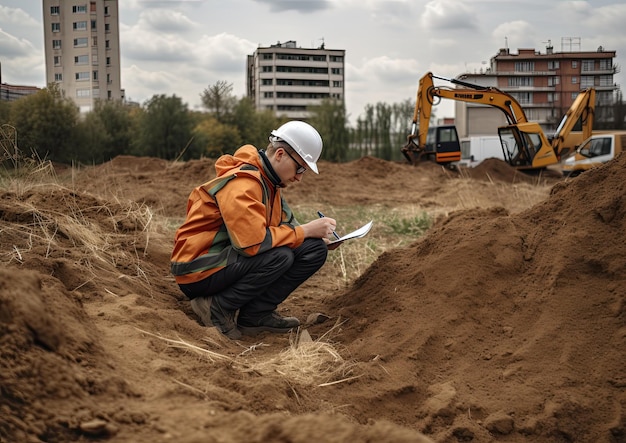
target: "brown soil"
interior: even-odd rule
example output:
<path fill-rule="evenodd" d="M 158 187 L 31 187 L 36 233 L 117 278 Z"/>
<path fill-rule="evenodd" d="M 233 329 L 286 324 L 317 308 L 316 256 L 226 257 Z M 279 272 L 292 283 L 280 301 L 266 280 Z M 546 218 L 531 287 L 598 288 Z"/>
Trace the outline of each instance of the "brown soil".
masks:
<path fill-rule="evenodd" d="M 295 376 L 286 365 L 286 350 L 294 349 L 298 335 L 268 335 L 232 342 L 200 324 L 167 271 L 173 231 L 183 216 L 189 190 L 214 176 L 212 160 L 173 163 L 151 158 L 120 157 L 101 166 L 60 172 L 57 180 L 26 186 L 12 185 L 0 194 L 0 442 L 114 441 L 119 442 L 458 442 L 625 442 L 626 432 L 626 156 L 571 180 L 520 175 L 500 161 L 490 160 L 473 170 L 451 171 L 426 162 L 416 167 L 367 157 L 347 164 L 320 163 L 320 176 L 311 175 L 285 192 L 291 206 L 420 208 L 438 217 L 434 228 L 410 245 L 384 251 L 357 279 L 346 286 L 336 285 L 337 270 L 327 265 L 284 303 L 283 310 L 304 320 L 310 313 L 323 312 L 332 319 L 306 329 L 316 343 L 330 344 L 330 359 L 310 358 L 309 366 L 322 361 L 326 368 L 301 368 Z"/>

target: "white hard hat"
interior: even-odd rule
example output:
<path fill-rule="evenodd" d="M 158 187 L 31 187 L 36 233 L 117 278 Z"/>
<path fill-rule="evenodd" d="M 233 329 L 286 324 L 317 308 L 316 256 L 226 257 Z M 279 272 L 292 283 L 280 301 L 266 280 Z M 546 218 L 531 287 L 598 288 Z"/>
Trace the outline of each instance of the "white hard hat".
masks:
<path fill-rule="evenodd" d="M 290 145 L 299 156 L 304 160 L 311 170 L 318 174 L 318 169 L 316 164 L 321 154 L 323 145 L 321 137 L 317 130 L 307 123 L 302 121 L 289 121 L 270 133 L 272 136 L 285 142 Z"/>

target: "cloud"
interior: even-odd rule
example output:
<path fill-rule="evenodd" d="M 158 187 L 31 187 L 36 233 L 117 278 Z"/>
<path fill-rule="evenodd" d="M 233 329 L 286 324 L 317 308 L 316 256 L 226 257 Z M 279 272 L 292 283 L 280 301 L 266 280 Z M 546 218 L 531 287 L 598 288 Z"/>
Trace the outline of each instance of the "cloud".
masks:
<path fill-rule="evenodd" d="M 247 56 L 252 54 L 257 48 L 257 44 L 230 34 L 222 33 L 214 36 L 210 36 L 204 35 L 198 42 L 194 49 L 195 55 L 198 61 L 205 67 L 214 71 L 227 72 L 234 73 L 245 72 Z"/>
<path fill-rule="evenodd" d="M 3 58 L 22 57 L 30 56 L 35 50 L 34 46 L 27 40 L 23 39 L 19 39 L 10 34 L 7 33 L 0 29 L 0 52 Z"/>
<path fill-rule="evenodd" d="M 180 12 L 163 9 L 155 9 L 153 10 L 147 10 L 140 15 L 138 26 L 147 29 L 170 34 L 177 33 L 185 33 L 193 31 L 193 29 L 200 26 Z"/>
<path fill-rule="evenodd" d="M 253 0 L 259 3 L 269 5 L 271 12 L 277 12 L 294 11 L 302 13 L 310 13 L 324 10 L 332 8 L 331 2 L 327 0 Z"/>
<path fill-rule="evenodd" d="M 530 23 L 522 20 L 517 20 L 515 21 L 507 22 L 503 23 L 496 27 L 492 33 L 492 38 L 494 42 L 502 47 L 506 44 L 509 48 L 527 48 L 534 49 L 542 37 L 538 36 L 535 29 Z"/>
<path fill-rule="evenodd" d="M 144 101 L 156 95 L 164 94 L 167 95 L 173 95 L 162 91 L 170 91 L 172 84 L 179 84 L 184 85 L 184 79 L 182 82 L 179 76 L 167 71 L 147 70 L 142 69 L 135 65 L 131 65 L 130 67 L 122 70 L 122 74 L 123 82 L 122 86 L 127 92 L 127 99 L 132 101 L 137 99 L 133 97 L 145 97 Z M 180 97 L 181 92 L 173 94 Z"/>
<path fill-rule="evenodd" d="M 15 25 L 23 27 L 28 27 L 38 29 L 41 27 L 40 23 L 23 10 L 19 8 L 12 8 L 0 5 L 0 25 L 4 26 L 9 25 Z"/>
<path fill-rule="evenodd" d="M 465 2 L 457 0 L 432 0 L 426 4 L 420 20 L 422 26 L 428 29 L 438 31 L 449 31 L 475 29 L 478 22 L 478 18 L 474 12 Z"/>
<path fill-rule="evenodd" d="M 149 12 L 143 12 L 140 18 L 136 24 L 132 26 L 127 26 L 120 23 L 120 29 L 121 47 L 122 55 L 135 60 L 169 62 L 177 62 L 192 61 L 192 55 L 195 45 L 193 41 L 178 33 L 172 33 L 162 32 L 154 26 L 159 21 L 156 17 L 161 15 L 154 16 Z M 182 22 L 179 18 L 178 23 Z"/>

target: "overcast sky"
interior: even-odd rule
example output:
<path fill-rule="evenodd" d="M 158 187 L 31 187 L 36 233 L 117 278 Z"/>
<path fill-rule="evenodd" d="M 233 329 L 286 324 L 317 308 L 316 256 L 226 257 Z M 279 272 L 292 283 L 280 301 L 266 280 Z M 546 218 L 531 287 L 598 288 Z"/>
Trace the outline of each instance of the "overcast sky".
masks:
<path fill-rule="evenodd" d="M 205 88 L 221 80 L 232 83 L 235 96 L 243 97 L 246 86 L 246 56 L 252 54 L 257 47 L 293 40 L 302 48 L 315 48 L 324 42 L 327 49 L 342 49 L 346 51 L 346 105 L 351 122 L 363 113 L 366 105 L 381 102 L 391 104 L 414 98 L 419 78 L 428 70 L 442 77 L 454 77 L 464 72 L 476 72 L 487 67 L 490 59 L 506 46 L 515 54 L 519 48 L 533 48 L 544 53 L 549 40 L 556 52 L 573 50 L 594 51 L 599 47 L 617 51 L 615 63 L 624 68 L 614 79 L 622 88 L 626 87 L 624 59 L 626 55 L 626 3 L 622 0 L 566 1 L 548 0 L 397 0 L 393 1 L 373 0 L 119 0 L 122 86 L 128 99 L 142 103 L 156 94 L 177 95 L 192 109 L 200 109 L 200 95 Z M 2 0 L 0 7 L 0 59 L 3 83 L 45 87 L 45 71 L 43 41 L 42 4 L 41 0 Z M 454 117 L 453 104 L 446 101 L 436 108 L 437 117 Z"/>

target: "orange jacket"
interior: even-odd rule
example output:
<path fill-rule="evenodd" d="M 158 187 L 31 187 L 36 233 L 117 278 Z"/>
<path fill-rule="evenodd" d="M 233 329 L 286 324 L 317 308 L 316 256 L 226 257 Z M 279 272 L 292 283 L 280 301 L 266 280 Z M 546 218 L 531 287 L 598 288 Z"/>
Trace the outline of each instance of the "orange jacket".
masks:
<path fill-rule="evenodd" d="M 171 258 L 171 271 L 178 284 L 192 283 L 206 278 L 236 260 L 237 255 L 253 256 L 279 246 L 298 247 L 304 240 L 304 232 L 282 197 L 279 185 L 280 181 L 264 154 L 251 145 L 245 145 L 238 149 L 234 155 L 224 155 L 216 161 L 216 178 L 194 189 L 188 199 L 186 220 L 175 233 L 175 243 Z"/>

